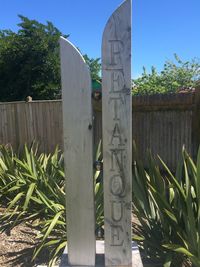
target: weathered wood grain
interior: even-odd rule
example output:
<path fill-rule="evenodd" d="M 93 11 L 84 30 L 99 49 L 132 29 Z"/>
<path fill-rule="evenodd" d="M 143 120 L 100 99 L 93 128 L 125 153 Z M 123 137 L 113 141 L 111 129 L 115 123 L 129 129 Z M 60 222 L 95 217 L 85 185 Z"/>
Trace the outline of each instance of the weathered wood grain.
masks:
<path fill-rule="evenodd" d="M 200 106 L 198 96 L 194 93 L 187 93 L 183 94 L 175 94 L 156 96 L 133 96 L 133 139 L 135 139 L 142 161 L 145 157 L 147 148 L 150 148 L 155 154 L 159 154 L 168 165 L 170 169 L 175 170 L 181 154 L 182 145 L 185 144 L 186 149 L 195 157 L 200 141 L 200 129 L 199 125 L 200 111 Z M 48 153 L 54 151 L 57 144 L 63 152 L 63 134 L 62 111 L 62 100 L 46 100 L 44 101 L 33 101 L 28 103 L 24 102 L 0 103 L 0 143 L 3 144 L 11 143 L 15 151 L 26 142 L 29 146 L 33 140 L 39 141 L 39 151 Z M 93 102 L 94 113 L 95 117 L 94 134 L 94 141 L 96 145 L 102 137 L 101 112 L 102 112 L 101 103 Z M 32 117 L 31 119 L 29 113 L 25 114 L 27 104 L 32 108 Z M 29 127 L 33 127 L 32 132 L 28 129 Z M 174 132 L 172 137 L 170 127 Z M 48 109 L 52 110 L 48 115 Z M 32 121 L 31 125 L 28 120 Z M 48 134 L 51 130 L 51 135 Z"/>
<path fill-rule="evenodd" d="M 88 68 L 83 58 L 75 47 L 62 37 L 60 40 L 61 62 L 62 91 L 63 105 L 63 117 L 64 151 L 66 182 L 67 227 L 68 239 L 68 251 L 69 263 L 72 265 L 77 265 L 95 266 L 95 231 L 94 208 L 93 183 L 93 152 L 92 148 L 93 144 L 91 92 L 91 80 Z"/>
<path fill-rule="evenodd" d="M 131 0 L 126 0 L 111 16 L 104 30 L 102 46 L 102 97 L 103 125 L 103 148 L 104 170 L 104 201 L 105 231 L 105 262 L 106 266 L 132 266 L 131 231 L 131 213 L 132 185 L 131 187 L 132 138 L 131 85 Z"/>

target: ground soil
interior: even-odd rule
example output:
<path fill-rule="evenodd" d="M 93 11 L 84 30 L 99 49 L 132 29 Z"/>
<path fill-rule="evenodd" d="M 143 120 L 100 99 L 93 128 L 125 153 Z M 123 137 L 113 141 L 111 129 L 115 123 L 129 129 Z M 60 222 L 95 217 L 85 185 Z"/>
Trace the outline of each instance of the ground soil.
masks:
<path fill-rule="evenodd" d="M 37 244 L 37 231 L 32 228 L 30 224 L 23 223 L 14 227 L 11 231 L 0 233 L 0 267 L 31 267 L 43 264 L 47 261 L 47 256 L 44 252 L 35 262 L 31 262 L 32 257 L 34 249 Z M 0 217 L 4 213 L 4 209 L 0 209 Z"/>
<path fill-rule="evenodd" d="M 33 262 L 31 261 L 34 249 L 37 244 L 37 237 L 38 231 L 32 228 L 30 222 L 26 222 L 28 223 L 23 223 L 14 227 L 11 231 L 0 233 L 0 267 L 33 267 L 44 264 L 48 262 L 48 255 L 44 253 Z M 2 216 L 5 210 L 4 208 L 0 208 L 0 216 Z M 132 220 L 138 224 L 137 218 L 133 216 Z"/>
<path fill-rule="evenodd" d="M 22 223 L 16 226 L 10 231 L 0 233 L 0 267 L 34 267 L 44 265 L 46 265 L 48 261 L 48 254 L 44 252 L 33 262 L 31 261 L 34 249 L 37 245 L 38 241 L 37 242 L 37 237 L 38 231 L 32 228 L 30 222 Z M 134 215 L 132 218 L 132 222 L 135 224 L 139 223 L 136 217 Z M 5 208 L 0 208 L 0 216 L 2 216 L 4 212 Z M 144 266 L 153 266 L 148 264 Z"/>

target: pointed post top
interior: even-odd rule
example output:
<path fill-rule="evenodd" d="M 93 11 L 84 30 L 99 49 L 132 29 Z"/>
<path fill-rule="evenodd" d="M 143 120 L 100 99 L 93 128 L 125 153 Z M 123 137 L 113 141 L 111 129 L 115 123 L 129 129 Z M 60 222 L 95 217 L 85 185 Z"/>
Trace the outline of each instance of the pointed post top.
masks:
<path fill-rule="evenodd" d="M 102 46 L 102 101 L 103 123 L 103 155 L 104 163 L 103 167 L 104 173 L 104 204 L 105 227 L 105 266 L 132 266 L 131 210 L 132 190 L 131 178 L 132 176 L 132 130 L 131 79 L 131 0 L 126 0 L 116 9 L 107 22 L 103 35 Z"/>

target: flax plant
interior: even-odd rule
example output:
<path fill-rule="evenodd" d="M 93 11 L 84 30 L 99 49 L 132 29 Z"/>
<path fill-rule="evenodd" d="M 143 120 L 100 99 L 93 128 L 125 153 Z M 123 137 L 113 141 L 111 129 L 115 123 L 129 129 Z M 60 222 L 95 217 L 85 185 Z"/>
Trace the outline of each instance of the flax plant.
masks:
<path fill-rule="evenodd" d="M 145 170 L 137 155 L 136 149 L 134 148 L 135 161 L 133 174 L 133 204 L 134 210 L 139 220 L 140 224 L 134 227 L 134 239 L 138 241 L 141 248 L 145 251 L 146 255 L 156 262 L 162 263 L 165 266 L 183 266 L 183 264 L 190 266 L 190 261 L 195 267 L 200 267 L 200 244 L 199 240 L 200 234 L 200 150 L 195 164 L 187 152 L 183 148 L 182 155 L 182 160 L 178 166 L 175 174 L 172 173 L 163 161 L 159 158 L 160 163 L 162 167 L 163 172 L 150 154 L 148 160 L 149 165 L 147 170 Z"/>
<path fill-rule="evenodd" d="M 0 218 L 2 229 L 15 226 L 17 224 L 26 219 L 41 219 L 47 215 L 54 214 L 55 210 L 54 204 L 57 199 L 57 193 L 53 188 L 62 187 L 64 183 L 63 161 L 63 157 L 57 148 L 53 154 L 46 155 L 46 154 L 37 155 L 37 147 L 31 147 L 30 149 L 25 145 L 20 157 L 14 153 L 10 147 L 1 146 L 0 151 L 0 202 L 7 206 L 4 215 Z M 64 197 L 59 200 L 61 205 L 62 204 Z"/>
<path fill-rule="evenodd" d="M 49 259 L 49 266 L 53 266 L 56 261 L 60 258 L 67 243 L 67 235 L 66 220 L 67 216 L 65 213 L 65 202 L 62 206 L 62 209 L 55 211 L 54 216 L 53 216 L 47 220 L 41 222 L 40 225 L 42 230 L 39 235 L 40 245 L 36 247 L 34 252 L 33 261 L 37 256 L 43 249 L 48 248 L 50 252 Z M 98 170 L 94 169 L 94 193 L 96 212 L 96 233 L 99 238 L 98 233 L 101 232 L 101 236 L 102 238 L 103 224 L 103 185 L 102 170 Z M 94 157 L 95 162 L 102 162 L 101 153 L 101 141 L 98 146 L 95 150 L 96 150 Z M 55 207 L 60 204 L 60 198 L 65 198 L 64 186 L 61 190 L 57 186 L 56 193 L 58 197 Z"/>
<path fill-rule="evenodd" d="M 38 244 L 35 248 L 32 261 L 36 261 L 38 255 L 42 253 L 45 248 L 49 253 L 49 267 L 53 265 L 61 255 L 67 243 L 66 215 L 65 184 L 64 163 L 63 154 L 56 148 L 53 154 L 38 153 L 37 145 L 33 144 L 29 149 L 25 144 L 23 151 L 19 155 L 14 153 L 10 146 L 0 146 L 0 202 L 7 208 L 0 219 L 1 231 L 9 230 L 21 222 L 25 222 L 40 231 L 37 237 Z M 101 237 L 103 230 L 103 184 L 102 171 L 94 169 L 94 187 L 96 211 L 96 231 L 97 235 L 101 230 Z M 94 160 L 102 163 L 101 152 L 101 142 L 97 147 Z"/>

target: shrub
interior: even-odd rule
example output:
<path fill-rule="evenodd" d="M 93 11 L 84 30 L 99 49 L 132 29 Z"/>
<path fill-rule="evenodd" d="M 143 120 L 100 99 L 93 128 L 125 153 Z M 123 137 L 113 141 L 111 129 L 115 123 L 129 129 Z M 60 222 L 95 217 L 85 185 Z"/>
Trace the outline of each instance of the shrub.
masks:
<path fill-rule="evenodd" d="M 196 164 L 184 149 L 182 153 L 182 160 L 178 166 L 175 175 L 170 171 L 163 161 L 159 158 L 162 168 L 165 172 L 161 172 L 156 160 L 148 153 L 148 159 L 149 167 L 146 171 L 138 156 L 134 145 L 133 191 L 133 209 L 139 220 L 139 224 L 133 226 L 134 235 L 134 240 L 138 241 L 140 247 L 155 264 L 159 261 L 164 267 L 188 265 L 191 260 L 194 266 L 200 266 L 200 149 L 199 151 Z M 34 250 L 33 261 L 46 247 L 49 251 L 50 266 L 62 253 L 67 241 L 64 180 L 64 165 L 63 156 L 57 148 L 53 154 L 38 154 L 36 145 L 29 148 L 25 145 L 23 151 L 19 156 L 13 152 L 11 147 L 0 146 L 0 200 L 7 208 L 5 213 L 1 219 L 2 230 L 12 227 L 19 223 L 27 220 L 35 227 L 41 231 L 38 237 L 38 245 Z M 96 233 L 102 236 L 103 228 L 103 175 L 101 171 L 95 169 L 94 174 L 94 184 L 96 211 Z M 95 160 L 102 162 L 100 144 L 97 150 Z"/>
<path fill-rule="evenodd" d="M 56 148 L 53 154 L 39 154 L 37 150 L 37 146 L 34 145 L 29 148 L 25 145 L 23 150 L 20 155 L 15 154 L 10 146 L 2 146 L 0 148 L 0 200 L 3 205 L 7 207 L 4 215 L 0 218 L 1 230 L 8 230 L 21 222 L 28 221 L 34 227 L 40 230 L 38 237 L 38 246 L 34 249 L 33 260 L 45 249 L 49 250 L 50 267 L 62 253 L 67 242 L 66 216 L 65 201 L 65 186 L 64 163 L 63 154 Z M 103 188 L 102 173 L 99 171 L 94 171 L 94 185 L 96 208 L 96 232 L 102 231 L 103 219 Z M 95 160 L 101 160 L 101 142 L 97 149 Z"/>
<path fill-rule="evenodd" d="M 63 156 L 57 148 L 54 153 L 49 155 L 43 154 L 38 155 L 36 146 L 34 149 L 33 145 L 29 150 L 25 144 L 21 157 L 14 154 L 11 147 L 3 146 L 0 147 L 0 151 L 1 155 L 0 160 L 0 199 L 2 202 L 6 202 L 7 206 L 6 212 L 1 221 L 4 221 L 4 226 L 12 225 L 13 226 L 21 221 L 29 218 L 40 219 L 61 210 L 64 204 L 64 195 L 59 198 L 59 205 L 55 205 L 62 190 L 64 185 Z"/>
<path fill-rule="evenodd" d="M 143 71 L 142 76 L 138 78 L 133 80 L 134 87 L 133 88 L 133 95 L 147 95 L 165 93 L 175 93 L 184 90 L 188 91 L 193 90 L 198 86 L 200 79 L 200 60 L 197 58 L 192 59 L 189 61 L 183 61 L 174 53 L 175 62 L 167 60 L 164 65 L 163 69 L 159 74 L 154 66 L 153 68 L 152 66 L 151 73 L 147 73 L 146 69 L 143 66 Z"/>
<path fill-rule="evenodd" d="M 195 164 L 184 148 L 182 154 L 182 160 L 178 166 L 175 175 L 170 171 L 163 161 L 159 157 L 159 160 L 162 165 L 165 174 L 162 174 L 156 162 L 150 154 L 148 158 L 149 167 L 147 172 L 139 161 L 135 148 L 135 160 L 133 180 L 133 202 L 134 210 L 140 222 L 135 231 L 134 239 L 138 241 L 140 246 L 148 256 L 163 263 L 163 266 L 182 266 L 183 261 L 187 265 L 187 257 L 192 262 L 194 266 L 200 266 L 200 244 L 199 240 L 200 236 L 200 150 L 198 154 L 197 163 Z"/>

